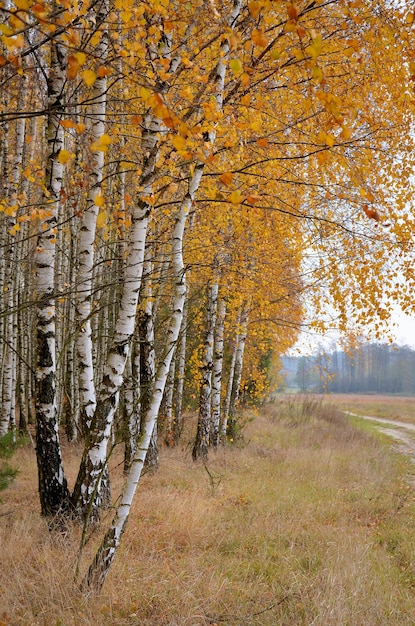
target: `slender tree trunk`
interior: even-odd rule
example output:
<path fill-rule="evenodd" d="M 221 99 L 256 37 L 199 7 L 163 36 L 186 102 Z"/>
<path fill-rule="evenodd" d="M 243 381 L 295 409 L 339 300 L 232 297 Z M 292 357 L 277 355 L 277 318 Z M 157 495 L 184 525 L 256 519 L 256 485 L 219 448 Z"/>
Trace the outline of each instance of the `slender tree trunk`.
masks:
<path fill-rule="evenodd" d="M 223 298 L 219 298 L 215 330 L 214 349 L 213 361 L 212 384 L 211 413 L 211 421 L 212 425 L 211 434 L 211 443 L 216 449 L 219 445 L 220 441 L 221 405 L 221 391 L 223 367 L 224 328 L 226 313 L 226 303 Z"/>
<path fill-rule="evenodd" d="M 242 308 L 240 318 L 238 334 L 235 349 L 235 363 L 234 372 L 231 390 L 230 403 L 227 419 L 227 424 L 226 433 L 228 441 L 234 441 L 237 435 L 236 409 L 240 393 L 240 389 L 243 367 L 243 361 L 247 330 L 250 307 L 249 303 L 245 303 Z"/>
<path fill-rule="evenodd" d="M 73 503 L 82 518 L 94 522 L 99 521 L 102 502 L 100 496 L 100 482 L 105 471 L 107 460 L 107 449 L 114 417 L 118 404 L 120 390 L 123 380 L 124 370 L 128 356 L 130 343 L 134 330 L 135 317 L 141 280 L 146 233 L 151 207 L 142 203 L 134 209 L 129 252 L 124 287 L 114 340 L 107 359 L 96 408 L 88 429 L 85 448 L 73 494 Z"/>
<path fill-rule="evenodd" d="M 175 397 L 174 416 L 174 420 L 172 430 L 172 435 L 169 439 L 176 445 L 178 444 L 183 425 L 183 419 L 182 415 L 183 405 L 184 387 L 186 367 L 186 354 L 187 332 L 188 302 L 186 297 L 184 306 L 183 315 L 177 351 L 177 384 Z"/>
<path fill-rule="evenodd" d="M 50 70 L 47 82 L 48 94 L 48 117 L 47 138 L 48 152 L 45 184 L 48 194 L 45 200 L 45 210 L 48 216 L 39 231 L 35 256 L 36 274 L 37 308 L 36 427 L 36 445 L 41 511 L 43 515 L 54 516 L 69 507 L 69 492 L 63 468 L 59 439 L 56 401 L 55 304 L 55 265 L 57 214 L 63 175 L 63 167 L 58 158 L 59 152 L 63 148 L 64 134 L 60 121 L 64 111 L 64 91 L 66 79 L 66 47 L 57 36 L 51 42 L 51 53 Z"/>
<path fill-rule="evenodd" d="M 132 345 L 130 369 L 131 367 L 130 378 L 125 390 L 125 405 L 124 442 L 125 446 L 124 457 L 124 473 L 127 474 L 134 456 L 138 444 L 140 429 L 141 404 L 140 381 L 140 347 L 137 326 Z"/>
<path fill-rule="evenodd" d="M 171 361 L 178 338 L 182 321 L 186 292 L 185 268 L 183 260 L 183 237 L 188 214 L 203 173 L 203 167 L 196 166 L 194 173 L 189 184 L 189 190 L 182 204 L 174 229 L 172 243 L 172 268 L 176 283 L 172 314 L 166 335 L 166 342 L 164 356 L 158 365 L 157 373 L 151 391 L 151 397 L 148 408 L 143 417 L 141 436 L 121 497 L 121 502 L 117 509 L 115 517 L 100 546 L 90 567 L 84 583 L 85 587 L 99 591 L 103 584 L 110 568 L 128 519 L 132 503 L 141 474 L 153 432 L 156 427 L 157 420 Z"/>
<path fill-rule="evenodd" d="M 80 229 L 77 250 L 78 260 L 78 290 L 76 300 L 76 327 L 78 331 L 76 345 L 79 373 L 80 415 L 80 426 L 83 434 L 89 429 L 96 406 L 96 396 L 94 380 L 94 372 L 92 338 L 91 313 L 94 255 L 94 246 L 97 216 L 99 211 L 99 201 L 102 197 L 102 184 L 105 155 L 104 151 L 91 152 L 91 162 L 89 168 L 90 186 L 86 207 L 82 214 L 82 223 Z M 95 81 L 92 96 L 92 104 L 89 111 L 90 127 L 90 133 L 93 141 L 97 142 L 105 132 L 106 101 L 107 81 L 106 77 L 100 77 Z M 108 29 L 104 28 L 99 42 L 96 48 L 96 57 L 104 64 L 107 58 L 108 46 Z M 96 23 L 98 27 L 104 23 L 108 15 L 108 1 L 99 2 L 96 12 Z"/>
<path fill-rule="evenodd" d="M 167 446 L 173 445 L 172 439 L 174 426 L 173 421 L 174 410 L 173 403 L 175 384 L 175 379 L 176 359 L 177 349 L 175 349 L 175 353 L 171 361 L 169 373 L 166 384 L 165 394 L 163 403 L 165 424 L 164 435 L 164 440 Z"/>
<path fill-rule="evenodd" d="M 196 437 L 192 452 L 193 459 L 196 460 L 200 458 L 207 459 L 210 441 L 211 423 L 211 390 L 213 363 L 213 357 L 214 337 L 216 321 L 218 293 L 218 282 L 216 281 L 208 287 L 207 300 L 207 310 L 206 331 L 204 347 L 203 363 L 201 369 L 202 380 L 201 384 L 199 402 L 199 413 Z"/>
<path fill-rule="evenodd" d="M 153 265 L 150 259 L 151 247 L 148 243 L 146 251 L 146 255 L 140 299 L 142 308 L 139 314 L 138 327 L 139 325 L 140 351 L 140 380 L 141 402 L 141 413 L 144 414 L 147 412 L 151 399 L 152 386 L 154 381 L 155 373 L 154 325 L 153 314 L 153 306 L 152 279 Z M 157 428 L 155 428 L 152 434 L 145 462 L 147 468 L 157 469 L 158 463 Z"/>

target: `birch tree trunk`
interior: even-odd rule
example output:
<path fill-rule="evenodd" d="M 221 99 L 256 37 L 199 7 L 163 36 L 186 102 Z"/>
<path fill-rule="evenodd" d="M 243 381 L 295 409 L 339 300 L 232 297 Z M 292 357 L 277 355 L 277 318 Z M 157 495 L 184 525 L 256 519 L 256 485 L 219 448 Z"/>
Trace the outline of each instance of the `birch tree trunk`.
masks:
<path fill-rule="evenodd" d="M 108 444 L 114 417 L 118 404 L 120 390 L 123 380 L 124 369 L 128 358 L 130 341 L 134 331 L 135 317 L 141 280 L 146 234 L 151 207 L 141 202 L 135 209 L 133 214 L 131 235 L 124 287 L 113 343 L 108 355 L 94 416 L 89 422 L 85 448 L 73 494 L 73 504 L 81 518 L 94 523 L 99 521 L 102 503 L 100 493 L 100 483 L 106 468 Z"/>
<path fill-rule="evenodd" d="M 89 425 L 83 454 L 72 498 L 73 504 L 79 516 L 84 520 L 94 523 L 99 521 L 102 503 L 100 495 L 100 483 L 105 471 L 107 462 L 107 449 L 114 417 L 118 406 L 120 388 L 123 382 L 123 375 L 135 326 L 135 320 L 143 268 L 146 238 L 151 205 L 139 198 L 133 211 L 123 288 L 114 338 L 108 355 L 95 411 Z M 141 181 L 144 191 L 144 196 L 150 196 L 152 176 L 158 151 L 158 138 L 159 122 L 149 115 L 146 120 L 142 141 L 145 159 Z"/>
<path fill-rule="evenodd" d="M 183 423 L 182 413 L 183 407 L 184 384 L 185 380 L 186 362 L 187 325 L 188 309 L 188 302 L 186 297 L 184 306 L 183 315 L 177 351 L 177 384 L 175 397 L 174 416 L 172 435 L 169 439 L 171 441 L 176 445 L 178 444 L 182 429 Z"/>
<path fill-rule="evenodd" d="M 169 373 L 167 379 L 163 405 L 164 405 L 165 430 L 164 435 L 164 440 L 167 446 L 173 445 L 173 431 L 174 427 L 173 420 L 174 410 L 173 403 L 175 384 L 175 377 L 176 361 L 177 347 L 175 353 L 171 361 Z"/>
<path fill-rule="evenodd" d="M 158 152 L 160 134 L 164 131 L 161 121 L 148 112 L 143 121 L 142 146 L 143 162 L 142 173 L 137 185 L 143 189 L 133 211 L 127 260 L 119 312 L 115 328 L 115 335 L 106 362 L 97 403 L 91 422 L 73 494 L 72 500 L 77 513 L 84 521 L 97 522 L 100 518 L 100 509 L 102 504 L 100 496 L 100 483 L 104 474 L 107 462 L 107 450 L 114 418 L 117 409 L 124 372 L 135 327 L 136 312 L 141 284 L 147 231 L 152 205 L 144 199 L 152 195 L 152 183 Z M 161 44 L 161 54 L 168 59 L 171 51 L 171 42 L 168 36 Z M 160 51 L 151 44 L 148 51 L 150 61 L 158 57 Z"/>
<path fill-rule="evenodd" d="M 152 280 L 153 264 L 149 258 L 151 253 L 151 246 L 147 244 L 146 254 L 147 258 L 145 262 L 140 300 L 142 304 L 142 309 L 139 313 L 139 317 L 138 324 L 139 328 L 140 350 L 140 381 L 141 413 L 146 414 L 151 400 L 151 392 L 155 374 L 154 324 L 153 315 L 153 305 Z M 154 428 L 151 438 L 146 458 L 146 466 L 153 469 L 158 468 L 157 428 Z"/>
<path fill-rule="evenodd" d="M 47 215 L 42 226 L 39 230 L 35 255 L 37 304 L 37 349 L 35 410 L 36 414 L 36 449 L 41 509 L 42 515 L 53 516 L 69 508 L 69 492 L 63 468 L 59 439 L 56 400 L 56 364 L 55 293 L 54 295 L 57 214 L 63 175 L 63 165 L 59 162 L 58 155 L 63 146 L 64 134 L 60 121 L 64 111 L 64 92 L 66 80 L 66 48 L 58 36 L 51 41 L 51 52 L 50 71 L 47 81 L 48 99 L 47 154 L 45 211 Z"/>
<path fill-rule="evenodd" d="M 92 348 L 91 305 L 92 295 L 95 233 L 99 206 L 96 199 L 102 197 L 102 184 L 105 155 L 104 151 L 91 152 L 91 162 L 89 166 L 90 186 L 85 210 L 83 211 L 77 250 L 78 258 L 78 290 L 76 300 L 76 327 L 78 331 L 76 345 L 79 373 L 80 417 L 80 428 L 84 434 L 89 429 L 96 406 L 96 394 L 94 382 L 94 370 Z M 107 79 L 105 76 L 96 78 L 92 93 L 89 113 L 90 125 L 89 130 L 94 143 L 105 133 Z M 100 40 L 95 50 L 97 58 L 104 64 L 107 58 L 108 46 L 108 28 L 104 27 Z M 104 24 L 108 14 L 108 1 L 106 0 L 98 4 L 95 13 L 97 28 Z"/>
<path fill-rule="evenodd" d="M 211 409 L 211 443 L 216 449 L 219 445 L 220 441 L 221 405 L 221 393 L 223 366 L 224 332 L 224 328 L 226 313 L 226 303 L 224 298 L 219 298 L 218 302 L 217 315 L 215 329 L 212 380 Z"/>
<path fill-rule="evenodd" d="M 228 441 L 234 441 L 237 434 L 236 409 L 240 393 L 240 386 L 242 377 L 244 352 L 246 340 L 250 306 L 247 301 L 243 306 L 241 311 L 237 339 L 235 346 L 235 361 L 233 377 L 230 396 L 230 403 L 227 417 L 226 434 Z"/>
<path fill-rule="evenodd" d="M 132 344 L 130 368 L 131 366 L 130 378 L 125 390 L 124 398 L 125 400 L 124 431 L 123 435 L 125 448 L 124 455 L 124 474 L 127 474 L 131 466 L 132 459 L 133 459 L 139 438 L 140 426 L 141 405 L 140 388 L 140 347 L 137 326 Z"/>
<path fill-rule="evenodd" d="M 210 440 L 211 422 L 211 390 L 213 363 L 213 349 L 216 320 L 218 293 L 218 282 L 216 281 L 208 287 L 207 302 L 207 314 L 203 361 L 201 369 L 202 380 L 201 384 L 199 402 L 199 411 L 197 431 L 192 453 L 193 460 L 203 459 L 207 459 Z"/>
<path fill-rule="evenodd" d="M 200 184 L 203 172 L 203 165 L 196 165 L 194 173 L 189 184 L 188 192 L 182 203 L 174 228 L 172 242 L 172 267 L 175 280 L 175 293 L 172 314 L 166 335 L 166 342 L 164 354 L 158 365 L 157 372 L 152 388 L 148 407 L 143 417 L 140 440 L 121 496 L 121 500 L 110 528 L 107 532 L 91 564 L 84 582 L 85 587 L 96 591 L 101 589 L 115 556 L 123 532 L 127 523 L 132 503 L 145 461 L 152 434 L 157 424 L 157 420 L 171 361 L 178 338 L 182 320 L 186 294 L 186 285 L 185 268 L 183 260 L 183 239 L 187 218 L 196 192 Z"/>

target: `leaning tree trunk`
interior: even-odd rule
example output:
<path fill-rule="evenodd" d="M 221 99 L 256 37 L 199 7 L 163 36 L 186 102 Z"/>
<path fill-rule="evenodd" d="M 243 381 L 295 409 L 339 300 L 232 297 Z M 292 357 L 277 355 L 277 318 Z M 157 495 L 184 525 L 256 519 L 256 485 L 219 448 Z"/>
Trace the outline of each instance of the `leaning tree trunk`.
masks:
<path fill-rule="evenodd" d="M 99 522 L 102 503 L 100 495 L 100 483 L 106 469 L 108 448 L 114 416 L 118 405 L 119 393 L 123 380 L 124 371 L 129 352 L 130 341 L 134 331 L 136 311 L 138 300 L 144 256 L 145 240 L 151 207 L 143 202 L 135 207 L 133 215 L 129 254 L 123 291 L 113 344 L 109 352 L 95 411 L 88 430 L 85 447 L 72 498 L 74 506 L 82 519 L 92 522 Z"/>
<path fill-rule="evenodd" d="M 66 47 L 57 36 L 51 42 L 50 72 L 47 80 L 48 100 L 47 153 L 45 212 L 47 216 L 39 229 L 35 256 L 37 304 L 37 349 L 35 410 L 36 414 L 36 449 L 41 509 L 42 514 L 46 516 L 54 516 L 69 507 L 69 492 L 63 468 L 59 439 L 56 400 L 56 317 L 54 292 L 57 215 L 63 174 L 63 165 L 59 162 L 58 155 L 64 144 L 64 130 L 60 124 L 65 108 L 63 99 L 66 80 Z"/>
<path fill-rule="evenodd" d="M 113 560 L 128 519 L 132 503 L 145 461 L 152 434 L 157 425 L 157 419 L 174 351 L 179 335 L 183 314 L 186 292 L 185 268 L 183 260 L 183 237 L 188 214 L 203 173 L 203 167 L 196 166 L 194 173 L 189 184 L 189 189 L 180 209 L 173 233 L 172 246 L 172 268 L 176 283 L 172 314 L 166 335 L 165 349 L 164 356 L 158 365 L 156 376 L 152 386 L 150 399 L 147 411 L 143 417 L 140 440 L 122 493 L 120 502 L 111 526 L 104 538 L 88 571 L 84 584 L 86 588 L 98 590 L 102 587 Z"/>
<path fill-rule="evenodd" d="M 107 450 L 114 418 L 118 406 L 119 394 L 123 381 L 124 372 L 135 327 L 136 312 L 142 276 L 147 229 L 152 206 L 147 200 L 152 194 L 152 186 L 158 153 L 160 134 L 163 130 L 161 121 L 149 113 L 144 116 L 141 146 L 143 157 L 143 167 L 138 186 L 142 190 L 133 212 L 129 247 L 119 312 L 115 328 L 115 334 L 104 369 L 104 373 L 95 411 L 90 426 L 72 499 L 79 516 L 86 521 L 97 522 L 100 518 L 101 500 L 99 495 L 101 482 L 107 463 Z M 161 45 L 164 56 L 169 57 L 171 50 L 168 37 Z M 159 50 L 151 44 L 149 48 L 149 59 L 158 58 Z"/>

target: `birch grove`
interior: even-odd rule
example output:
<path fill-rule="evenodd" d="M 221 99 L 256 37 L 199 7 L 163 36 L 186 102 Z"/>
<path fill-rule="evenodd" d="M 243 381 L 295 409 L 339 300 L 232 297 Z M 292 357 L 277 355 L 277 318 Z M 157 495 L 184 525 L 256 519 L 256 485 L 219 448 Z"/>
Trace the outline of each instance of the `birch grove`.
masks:
<path fill-rule="evenodd" d="M 35 435 L 41 513 L 55 526 L 82 523 L 84 537 L 101 525 L 105 506 L 116 510 L 95 556 L 85 569 L 83 587 L 98 591 L 105 581 L 133 507 L 133 499 L 146 462 L 156 468 L 165 445 L 178 445 L 183 428 L 191 432 L 193 460 L 206 462 L 220 444 L 232 445 L 241 433 L 241 400 L 257 403 L 266 397 L 270 383 L 269 353 L 275 360 L 296 342 L 307 309 L 313 310 L 313 327 L 322 330 L 333 324 L 326 310 L 336 310 L 336 330 L 346 333 L 371 323 L 381 334 L 395 301 L 412 310 L 413 219 L 410 214 L 412 147 L 410 136 L 413 81 L 412 28 L 406 12 L 381 2 L 306 3 L 237 0 L 202 2 L 111 0 L 78 3 L 17 1 L 1 3 L 0 58 L 0 172 L 1 388 L 0 435 L 24 430 Z M 62 458 L 62 437 L 76 444 L 77 474 L 73 485 L 68 485 Z M 119 495 L 112 493 L 110 460 L 123 455 L 124 481 Z"/>

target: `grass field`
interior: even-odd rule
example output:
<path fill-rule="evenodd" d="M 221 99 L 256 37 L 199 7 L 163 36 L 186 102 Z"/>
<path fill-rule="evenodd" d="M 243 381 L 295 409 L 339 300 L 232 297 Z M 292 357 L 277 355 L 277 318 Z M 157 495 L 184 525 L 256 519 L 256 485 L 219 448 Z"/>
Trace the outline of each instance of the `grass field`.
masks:
<path fill-rule="evenodd" d="M 73 578 L 80 532 L 76 526 L 63 535 L 51 535 L 38 513 L 34 451 L 29 447 L 17 451 L 12 461 L 21 471 L 12 486 L 2 494 L 3 503 L 0 507 L 0 624 L 59 626 L 135 625 L 140 626 L 265 626 L 270 625 L 293 626 L 399 626 L 415 624 L 415 514 L 414 492 L 408 481 L 412 466 L 383 442 L 353 426 L 329 404 L 316 398 L 304 398 L 267 405 L 246 425 L 244 445 L 212 454 L 207 467 L 191 462 L 188 435 L 180 449 L 162 449 L 160 472 L 143 477 L 122 546 L 100 597 L 82 596 Z M 65 461 L 68 474 L 74 479 L 79 453 L 76 448 L 65 447 Z M 99 540 L 99 532 L 91 538 L 80 567 L 83 573 Z M 115 469 L 114 490 L 121 480 Z M 400 412 L 399 402 L 391 411 Z"/>
<path fill-rule="evenodd" d="M 328 401 L 341 409 L 350 411 L 359 414 L 398 420 L 415 424 L 415 397 L 379 395 L 358 395 L 335 394 L 328 396 Z"/>

